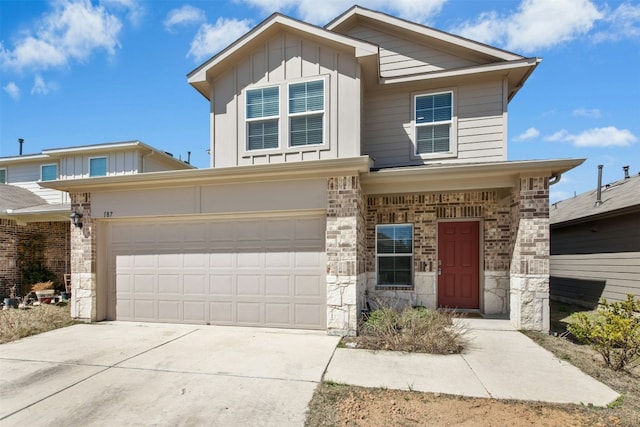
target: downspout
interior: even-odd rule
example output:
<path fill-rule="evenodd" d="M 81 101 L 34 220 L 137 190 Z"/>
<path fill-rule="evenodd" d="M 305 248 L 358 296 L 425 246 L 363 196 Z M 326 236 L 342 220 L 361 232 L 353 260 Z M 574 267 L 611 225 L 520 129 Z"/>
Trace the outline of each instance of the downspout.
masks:
<path fill-rule="evenodd" d="M 561 180 L 561 176 L 563 176 L 559 173 L 553 173 L 549 181 L 549 186 L 556 184 Z"/>

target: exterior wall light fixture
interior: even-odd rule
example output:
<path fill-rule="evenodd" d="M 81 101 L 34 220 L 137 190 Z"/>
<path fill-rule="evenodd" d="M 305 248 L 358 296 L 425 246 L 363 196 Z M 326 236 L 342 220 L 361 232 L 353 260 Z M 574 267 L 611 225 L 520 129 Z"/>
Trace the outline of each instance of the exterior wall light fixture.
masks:
<path fill-rule="evenodd" d="M 82 220 L 83 214 L 75 211 L 71 213 L 70 217 L 72 222 L 74 226 L 78 228 L 82 228 L 83 225 Z"/>

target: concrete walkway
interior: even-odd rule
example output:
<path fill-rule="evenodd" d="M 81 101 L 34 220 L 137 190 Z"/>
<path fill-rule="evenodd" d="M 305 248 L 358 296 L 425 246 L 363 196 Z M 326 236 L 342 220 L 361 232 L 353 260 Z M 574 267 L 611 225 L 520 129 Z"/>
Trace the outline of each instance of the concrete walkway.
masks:
<path fill-rule="evenodd" d="M 508 320 L 463 319 L 470 329 L 470 345 L 461 355 L 433 355 L 347 349 L 337 348 L 324 378 L 328 381 L 368 387 L 383 387 L 395 389 L 435 392 L 466 396 L 564 403 L 590 404 L 602 407 L 615 400 L 620 394 L 585 374 L 572 365 L 559 359 L 510 326 Z"/>

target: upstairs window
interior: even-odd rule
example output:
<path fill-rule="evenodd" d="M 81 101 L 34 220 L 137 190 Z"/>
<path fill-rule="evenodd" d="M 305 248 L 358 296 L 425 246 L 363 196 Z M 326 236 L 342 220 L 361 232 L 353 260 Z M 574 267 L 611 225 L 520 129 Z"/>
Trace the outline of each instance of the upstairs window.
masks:
<path fill-rule="evenodd" d="M 46 165 L 42 165 L 41 168 L 41 181 L 50 181 L 57 180 L 58 176 L 57 164 L 48 164 Z"/>
<path fill-rule="evenodd" d="M 107 176 L 107 157 L 97 157 L 95 158 L 89 158 L 89 177 L 96 177 Z"/>
<path fill-rule="evenodd" d="M 319 144 L 323 144 L 324 124 L 324 81 L 321 80 L 289 84 L 289 98 L 288 103 L 290 146 L 299 146 Z"/>
<path fill-rule="evenodd" d="M 452 152 L 451 143 L 451 135 L 453 112 L 453 96 L 451 92 L 428 95 L 419 95 L 415 97 L 415 104 L 414 108 L 415 114 L 415 142 L 417 154 L 431 154 Z"/>
<path fill-rule="evenodd" d="M 6 184 L 7 182 L 7 178 L 6 169 L 2 168 L 4 169 L 0 169 L 0 184 Z"/>
<path fill-rule="evenodd" d="M 400 225 L 376 225 L 376 251 L 377 273 L 377 282 L 378 286 L 413 286 L 413 225 L 409 224 L 402 224 Z"/>
<path fill-rule="evenodd" d="M 279 86 L 247 90 L 246 95 L 247 146 L 247 150 L 252 150 L 273 149 L 278 148 L 279 142 L 279 116 L 280 112 L 279 99 Z"/>

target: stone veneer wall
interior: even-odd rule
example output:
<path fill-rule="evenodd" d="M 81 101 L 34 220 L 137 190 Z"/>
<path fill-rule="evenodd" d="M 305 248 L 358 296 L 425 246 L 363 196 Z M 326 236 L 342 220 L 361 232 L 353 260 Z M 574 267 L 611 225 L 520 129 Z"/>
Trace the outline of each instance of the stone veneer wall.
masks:
<path fill-rule="evenodd" d="M 70 245 L 69 241 L 70 229 L 69 221 L 51 222 L 35 222 L 19 225 L 15 220 L 7 219 L 0 219 L 0 295 L 5 295 L 13 284 L 20 284 L 21 278 L 17 263 L 20 244 L 21 240 L 40 233 L 44 238 L 44 253 L 45 267 L 55 274 L 58 286 L 64 286 L 64 274 L 70 272 L 69 259 Z"/>
<path fill-rule="evenodd" d="M 483 258 L 481 268 L 484 273 L 484 287 L 481 291 L 481 303 L 484 314 L 509 313 L 509 283 L 508 274 L 511 255 L 510 251 L 511 229 L 510 225 L 511 213 L 508 194 L 504 196 L 498 191 L 470 191 L 468 192 L 428 193 L 397 195 L 376 195 L 367 197 L 366 227 L 367 231 L 367 293 L 370 300 L 381 299 L 385 302 L 400 305 L 409 304 L 437 308 L 437 221 L 445 219 L 481 219 L 482 234 L 481 251 Z M 380 224 L 399 224 L 409 223 L 414 225 L 414 289 L 392 288 L 376 288 L 375 225 Z"/>
<path fill-rule="evenodd" d="M 549 218 L 549 186 L 547 177 L 526 177 L 520 179 L 519 188 L 514 189 L 512 196 L 512 258 L 510 272 L 510 286 L 511 322 L 516 328 L 543 331 L 549 330 L 549 252 L 550 245 Z"/>
<path fill-rule="evenodd" d="M 365 286 L 358 281 L 363 279 L 364 269 L 363 263 L 364 257 L 363 250 L 358 248 L 358 241 L 364 241 L 364 219 L 362 213 L 364 202 L 358 176 L 328 177 L 328 196 L 326 238 L 327 270 L 327 332 L 332 335 L 355 335 L 357 330 L 358 313 L 361 307 L 358 296 L 363 293 L 358 289 Z"/>
<path fill-rule="evenodd" d="M 82 222 L 83 228 L 72 226 L 71 237 L 71 279 L 72 285 L 71 316 L 76 319 L 86 321 L 96 321 L 96 315 L 96 241 L 95 222 L 91 214 L 91 193 L 86 193 L 70 193 L 71 203 L 71 210 L 83 214 Z"/>

